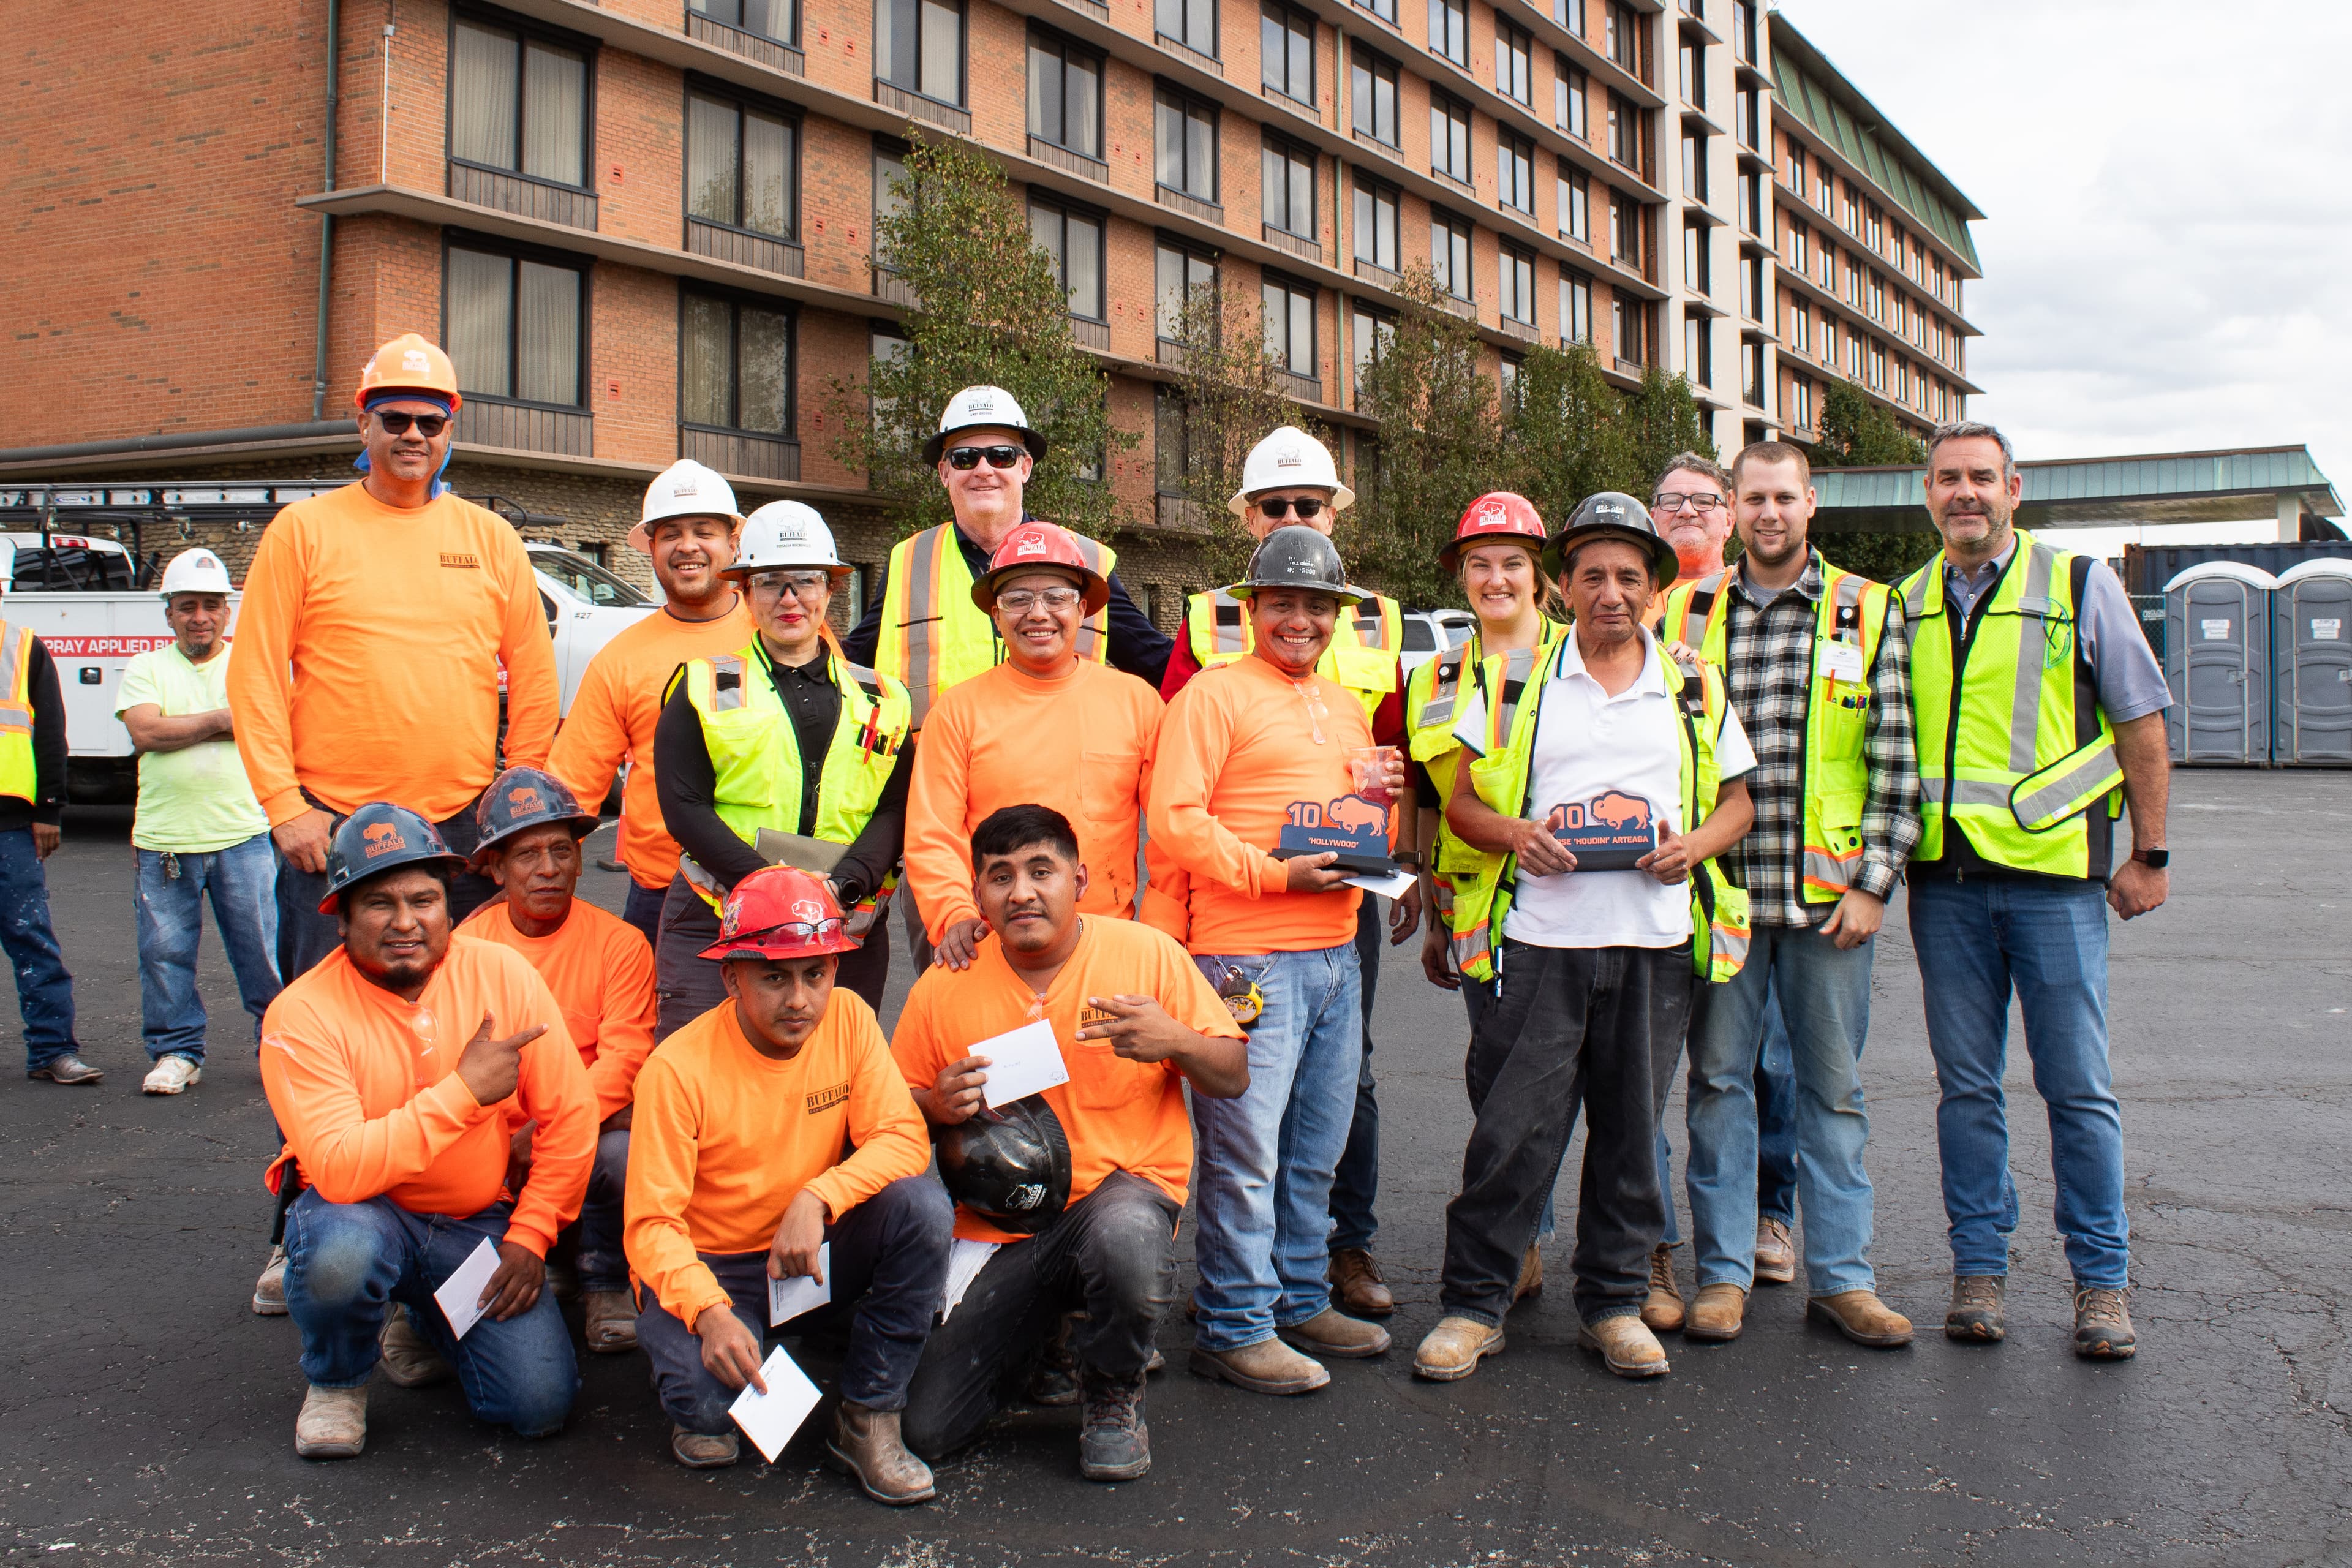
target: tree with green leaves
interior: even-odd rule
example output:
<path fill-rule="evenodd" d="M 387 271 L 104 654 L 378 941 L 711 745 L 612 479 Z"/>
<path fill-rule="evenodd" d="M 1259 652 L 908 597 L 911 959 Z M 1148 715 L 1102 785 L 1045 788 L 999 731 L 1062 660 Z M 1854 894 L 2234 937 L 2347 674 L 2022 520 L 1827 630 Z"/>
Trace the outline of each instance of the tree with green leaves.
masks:
<path fill-rule="evenodd" d="M 1590 342 L 1578 342 L 1563 349 L 1540 344 L 1528 351 L 1517 378 L 1516 396 L 1505 413 L 1507 426 L 1504 445 L 1511 462 L 1498 488 L 1513 489 L 1532 501 L 1548 523 L 1558 527 L 1584 498 L 1602 490 L 1646 485 L 1647 480 L 1630 478 L 1639 467 L 1620 394 L 1603 375 L 1599 356 Z"/>
<path fill-rule="evenodd" d="M 1622 397 L 1632 463 L 1627 483 L 1615 488 L 1644 500 L 1672 458 L 1687 451 L 1714 458 L 1716 448 L 1687 378 L 1680 374 L 1669 375 L 1654 364 L 1645 367 L 1639 388 Z"/>
<path fill-rule="evenodd" d="M 1229 498 L 1240 489 L 1247 455 L 1272 429 L 1301 420 L 1286 389 L 1285 367 L 1265 346 L 1261 305 L 1241 290 L 1212 284 L 1192 288 L 1175 310 L 1171 335 L 1178 379 L 1157 389 L 1155 443 L 1160 492 L 1181 495 L 1199 534 L 1196 561 L 1202 585 L 1230 584 L 1242 576 L 1254 543 L 1228 510 Z M 1329 445 L 1329 435 L 1310 426 L 1307 430 Z"/>

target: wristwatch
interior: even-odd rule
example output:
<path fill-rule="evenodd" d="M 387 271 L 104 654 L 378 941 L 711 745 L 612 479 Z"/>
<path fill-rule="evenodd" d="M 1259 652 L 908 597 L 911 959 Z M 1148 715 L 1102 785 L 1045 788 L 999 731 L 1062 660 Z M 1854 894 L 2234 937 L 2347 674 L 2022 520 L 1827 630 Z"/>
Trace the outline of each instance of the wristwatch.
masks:
<path fill-rule="evenodd" d="M 2168 848 L 2157 847 L 2134 850 L 2131 858 L 2147 866 L 2152 869 L 2168 869 L 2169 857 Z"/>

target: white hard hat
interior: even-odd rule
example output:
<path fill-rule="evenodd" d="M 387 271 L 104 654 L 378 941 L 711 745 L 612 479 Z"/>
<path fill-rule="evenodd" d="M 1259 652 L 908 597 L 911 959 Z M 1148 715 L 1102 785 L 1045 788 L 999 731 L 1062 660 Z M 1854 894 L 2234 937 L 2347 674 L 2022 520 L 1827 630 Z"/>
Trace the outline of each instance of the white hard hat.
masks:
<path fill-rule="evenodd" d="M 1229 508 L 1235 516 L 1246 516 L 1251 496 L 1270 489 L 1311 487 L 1330 489 L 1335 511 L 1351 506 L 1356 492 L 1340 481 L 1331 454 L 1321 442 L 1295 426 L 1284 426 L 1275 430 L 1253 448 L 1245 460 L 1241 489 L 1230 499 Z"/>
<path fill-rule="evenodd" d="M 1029 426 L 1028 418 L 1017 400 L 1006 390 L 990 384 L 963 388 L 950 400 L 941 416 L 938 433 L 925 443 L 922 455 L 925 464 L 937 464 L 949 437 L 960 430 L 982 426 L 1007 427 L 1018 432 L 1034 460 L 1042 460 L 1048 450 L 1045 438 Z"/>
<path fill-rule="evenodd" d="M 778 500 L 762 505 L 746 519 L 740 533 L 740 546 L 734 560 L 719 575 L 739 579 L 758 572 L 800 567 L 825 569 L 836 579 L 847 576 L 854 569 L 838 559 L 830 528 L 815 509 L 796 500 Z"/>
<path fill-rule="evenodd" d="M 740 528 L 741 522 L 732 488 L 719 473 L 696 460 L 681 458 L 654 479 L 644 494 L 640 521 L 627 535 L 630 546 L 650 554 L 650 528 L 656 521 L 677 517 L 704 516 L 725 518 Z"/>
<path fill-rule="evenodd" d="M 226 595 L 233 592 L 230 577 L 223 563 L 211 550 L 200 547 L 182 552 L 167 564 L 162 578 L 161 592 L 166 601 L 178 594 L 215 594 Z"/>

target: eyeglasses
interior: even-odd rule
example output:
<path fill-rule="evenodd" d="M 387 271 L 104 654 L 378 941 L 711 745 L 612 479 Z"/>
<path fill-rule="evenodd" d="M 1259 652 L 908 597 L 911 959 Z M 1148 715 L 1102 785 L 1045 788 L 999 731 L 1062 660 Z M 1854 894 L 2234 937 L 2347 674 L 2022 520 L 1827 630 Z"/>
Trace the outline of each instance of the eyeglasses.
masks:
<path fill-rule="evenodd" d="M 1685 508 L 1701 516 L 1707 515 L 1726 504 L 1721 497 L 1710 494 L 1686 494 L 1660 492 L 1652 498 L 1652 508 L 1671 513 Z"/>
<path fill-rule="evenodd" d="M 1328 503 L 1317 499 L 1274 498 L 1259 500 L 1257 504 L 1261 513 L 1270 519 L 1281 519 L 1295 509 L 1297 516 L 1303 521 L 1314 520 Z"/>
<path fill-rule="evenodd" d="M 1024 447 L 1008 444 L 985 447 L 966 446 L 950 448 L 946 454 L 946 459 L 951 468 L 961 472 L 975 468 L 983 458 L 993 468 L 1001 469 L 1013 468 L 1025 454 Z"/>
<path fill-rule="evenodd" d="M 753 590 L 780 594 L 787 590 L 801 594 L 811 594 L 829 586 L 832 578 L 823 571 L 775 572 L 751 574 L 747 581 Z"/>
<path fill-rule="evenodd" d="M 1023 615 L 1040 605 L 1052 611 L 1065 610 L 1078 605 L 1082 595 L 1078 590 L 1067 587 L 1056 587 L 1041 590 L 1013 589 L 998 594 L 995 600 L 996 606 L 1016 616 Z"/>
<path fill-rule="evenodd" d="M 373 415 L 385 433 L 395 437 L 406 434 L 413 425 L 418 434 L 428 439 L 439 437 L 449 423 L 449 416 L 442 415 L 412 415 L 404 412 L 378 410 Z"/>
<path fill-rule="evenodd" d="M 841 917 L 829 917 L 814 922 L 790 922 L 748 933 L 739 933 L 732 941 L 745 946 L 764 945 L 779 940 L 803 943 L 827 940 L 842 935 L 845 931 L 845 920 Z"/>

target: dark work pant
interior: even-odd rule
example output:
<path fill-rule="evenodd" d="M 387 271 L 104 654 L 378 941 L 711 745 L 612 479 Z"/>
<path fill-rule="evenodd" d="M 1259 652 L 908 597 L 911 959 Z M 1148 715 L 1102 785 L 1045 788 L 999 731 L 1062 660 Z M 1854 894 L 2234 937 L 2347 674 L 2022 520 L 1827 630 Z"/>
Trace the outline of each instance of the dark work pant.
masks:
<path fill-rule="evenodd" d="M 698 955 L 719 940 L 720 919 L 681 876 L 675 878 L 663 904 L 659 939 L 656 942 L 656 1043 L 728 999 L 719 963 Z M 860 948 L 839 956 L 835 984 L 857 994 L 878 1012 L 889 968 L 889 941 L 886 920 L 877 920 Z"/>
<path fill-rule="evenodd" d="M 1765 1003 L 1762 1042 L 1753 1079 L 1759 1131 L 1758 1199 L 1759 1216 L 1793 1225 L 1797 1197 L 1798 1170 L 1797 1119 L 1798 1093 L 1792 1047 L 1782 1016 L 1775 981 Z"/>
<path fill-rule="evenodd" d="M 1588 1119 L 1573 1260 L 1575 1308 L 1586 1322 L 1639 1311 L 1647 1295 L 1648 1255 L 1665 1229 L 1664 1200 L 1654 1152 L 1660 1113 L 1686 1032 L 1694 980 L 1689 943 L 1672 948 L 1553 949 L 1505 941 L 1500 995 L 1484 1010 L 1473 1045 L 1470 1077 L 1477 1114 L 1464 1162 L 1461 1194 L 1449 1204 L 1441 1304 L 1444 1311 L 1496 1326 L 1507 1311 L 1524 1251 L 1535 1238 L 1549 1181 L 1559 1166 L 1580 1104 Z"/>
<path fill-rule="evenodd" d="M 278 959 L 280 975 L 289 984 L 341 946 L 336 914 L 318 912 L 329 887 L 326 874 L 304 872 L 281 856 L 277 874 L 276 889 L 278 917 Z M 450 920 L 453 928 L 499 892 L 494 881 L 467 870 L 456 875 L 450 889 Z M 479 844 L 474 805 L 471 801 L 456 815 L 435 825 L 449 850 L 469 858 Z M 330 832 L 342 825 L 343 816 L 333 815 Z"/>
<path fill-rule="evenodd" d="M 941 1298 L 952 1236 L 953 1206 L 940 1184 L 927 1173 L 894 1181 L 824 1228 L 830 1249 L 832 1302 L 772 1330 L 768 1325 L 767 1252 L 698 1255 L 730 1296 L 735 1315 L 765 1347 L 776 1337 L 825 1331 L 848 1323 L 847 1353 L 840 1371 L 840 1397 L 874 1410 L 900 1410 Z M 644 1289 L 637 1338 L 649 1358 L 653 1385 L 667 1418 L 689 1433 L 718 1434 L 733 1431 L 728 1409 L 740 1393 L 719 1383 L 703 1365 L 699 1338 Z"/>
<path fill-rule="evenodd" d="M 1087 1317 L 1074 1325 L 1073 1350 L 1079 1365 L 1129 1384 L 1142 1377 L 1160 1321 L 1173 1298 L 1176 1271 L 1172 1243 L 1181 1208 L 1155 1185 L 1127 1172 L 1118 1171 L 1036 1237 L 998 1247 L 945 1321 L 934 1328 L 908 1394 L 901 1434 L 910 1449 L 935 1458 L 973 1442 L 995 1410 L 1018 1399 L 1048 1337 L 1065 1310 L 1082 1307 Z"/>
<path fill-rule="evenodd" d="M 1379 1174 L 1379 1114 L 1372 1066 L 1373 1039 L 1370 1023 L 1381 962 L 1384 925 L 1378 899 L 1367 893 L 1361 900 L 1355 944 L 1361 972 L 1362 1056 L 1349 1139 L 1334 1175 L 1330 1204 L 1333 1229 L 1329 1244 L 1332 1250 L 1370 1247 L 1379 1226 L 1375 1211 Z"/>
<path fill-rule="evenodd" d="M 657 947 L 659 942 L 660 919 L 667 891 L 667 887 L 646 888 L 631 880 L 622 918 L 643 935 L 650 947 Z"/>

